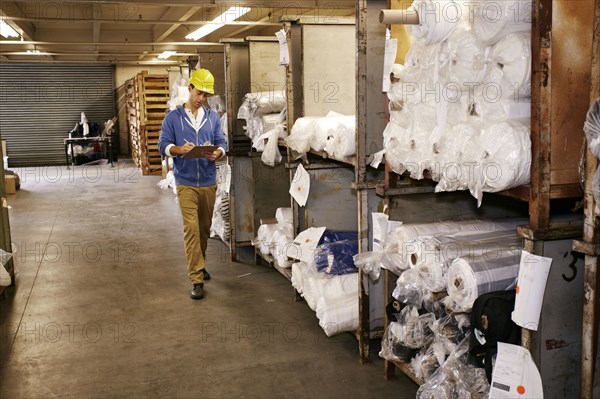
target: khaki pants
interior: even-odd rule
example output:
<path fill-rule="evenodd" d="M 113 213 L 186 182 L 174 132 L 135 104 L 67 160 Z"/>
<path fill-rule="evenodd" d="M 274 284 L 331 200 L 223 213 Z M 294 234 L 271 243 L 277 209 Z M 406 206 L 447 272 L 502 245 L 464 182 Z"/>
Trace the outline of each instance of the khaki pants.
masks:
<path fill-rule="evenodd" d="M 177 191 L 183 223 L 184 233 L 184 242 L 186 255 L 188 266 L 188 274 L 192 284 L 203 283 L 203 275 L 201 271 L 205 266 L 205 257 L 216 194 L 216 185 L 204 187 L 198 187 L 181 185 L 177 185 Z"/>

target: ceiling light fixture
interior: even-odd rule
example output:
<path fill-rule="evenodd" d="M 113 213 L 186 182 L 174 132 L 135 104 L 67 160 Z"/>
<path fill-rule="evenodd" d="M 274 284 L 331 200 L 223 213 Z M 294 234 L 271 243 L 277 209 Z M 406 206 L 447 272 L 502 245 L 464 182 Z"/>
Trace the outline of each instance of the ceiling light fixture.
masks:
<path fill-rule="evenodd" d="M 177 54 L 177 52 L 175 51 L 165 51 L 158 55 L 159 60 L 160 59 L 167 59 L 172 56 Z"/>
<path fill-rule="evenodd" d="M 0 35 L 4 37 L 5 38 L 13 37 L 18 38 L 20 35 L 11 26 L 7 24 L 4 20 L 0 19 Z"/>
<path fill-rule="evenodd" d="M 231 7 L 223 13 L 205 25 L 201 27 L 195 31 L 185 36 L 186 39 L 197 40 L 208 35 L 209 34 L 222 27 L 227 23 L 231 22 L 239 18 L 248 13 L 252 9 L 249 7 L 241 7 L 237 6 L 235 7 Z"/>

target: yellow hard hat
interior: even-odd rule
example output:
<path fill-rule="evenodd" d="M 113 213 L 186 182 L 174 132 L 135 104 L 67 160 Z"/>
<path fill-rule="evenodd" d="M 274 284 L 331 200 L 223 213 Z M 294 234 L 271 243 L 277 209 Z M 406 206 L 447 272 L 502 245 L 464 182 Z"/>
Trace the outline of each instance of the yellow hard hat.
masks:
<path fill-rule="evenodd" d="M 189 80 L 189 84 L 192 84 L 197 90 L 205 92 L 210 94 L 214 94 L 214 77 L 211 72 L 206 69 L 202 68 L 194 71 L 191 76 Z"/>

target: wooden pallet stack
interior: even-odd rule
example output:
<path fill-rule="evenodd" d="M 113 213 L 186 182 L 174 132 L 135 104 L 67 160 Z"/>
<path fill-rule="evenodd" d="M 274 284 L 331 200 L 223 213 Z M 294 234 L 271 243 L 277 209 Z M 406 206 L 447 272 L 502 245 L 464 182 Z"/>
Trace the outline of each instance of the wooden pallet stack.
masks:
<path fill-rule="evenodd" d="M 145 70 L 126 82 L 127 102 L 127 114 L 130 137 L 130 147 L 133 161 L 142 171 L 142 175 L 160 175 L 162 171 L 161 157 L 157 147 L 162 123 L 167 109 L 170 96 L 168 74 L 149 74 Z"/>

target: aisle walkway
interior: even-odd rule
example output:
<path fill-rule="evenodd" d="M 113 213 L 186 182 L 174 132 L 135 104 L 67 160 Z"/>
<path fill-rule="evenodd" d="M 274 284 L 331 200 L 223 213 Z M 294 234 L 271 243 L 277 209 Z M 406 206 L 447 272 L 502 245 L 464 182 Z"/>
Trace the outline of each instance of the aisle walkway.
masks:
<path fill-rule="evenodd" d="M 209 244 L 208 269 L 212 275 L 205 300 L 195 301 L 189 299 L 179 212 L 172 191 L 162 190 L 156 185 L 160 176 L 142 176 L 125 160 L 112 170 L 109 166 L 16 169 L 22 180 L 22 190 L 9 198 L 17 284 L 0 303 L 0 398 L 11 398 L 414 398 L 417 387 L 402 376 L 386 382 L 383 377 L 383 362 L 373 352 L 371 364 L 359 365 L 356 340 L 349 333 L 327 338 L 320 328 L 314 313 L 302 302 L 293 302 L 291 285 L 280 274 L 266 267 L 230 262 L 227 246 L 213 239 Z"/>

